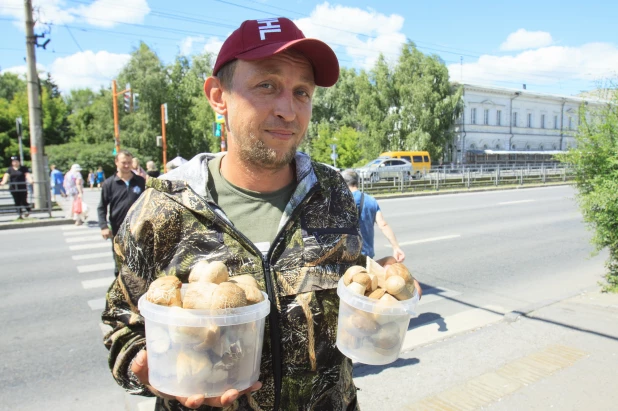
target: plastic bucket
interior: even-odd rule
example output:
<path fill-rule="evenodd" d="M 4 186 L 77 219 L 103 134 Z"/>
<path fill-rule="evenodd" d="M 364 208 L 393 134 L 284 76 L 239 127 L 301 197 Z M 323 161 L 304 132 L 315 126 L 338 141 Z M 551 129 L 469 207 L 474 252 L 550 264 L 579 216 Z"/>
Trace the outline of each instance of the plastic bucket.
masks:
<path fill-rule="evenodd" d="M 198 394 L 204 394 L 208 397 L 220 396 L 229 389 L 243 390 L 258 382 L 263 342 L 265 318 L 270 313 L 270 304 L 267 296 L 264 292 L 264 302 L 244 307 L 222 310 L 202 310 L 160 306 L 150 303 L 143 294 L 138 303 L 138 308 L 145 321 L 145 326 L 150 385 L 163 393 L 185 397 Z"/>
<path fill-rule="evenodd" d="M 373 365 L 384 365 L 395 361 L 399 356 L 410 319 L 417 316 L 415 310 L 419 300 L 417 293 L 412 299 L 385 304 L 377 300 L 354 293 L 345 286 L 341 278 L 338 284 L 337 293 L 340 298 L 336 347 L 346 356 L 356 362 Z"/>

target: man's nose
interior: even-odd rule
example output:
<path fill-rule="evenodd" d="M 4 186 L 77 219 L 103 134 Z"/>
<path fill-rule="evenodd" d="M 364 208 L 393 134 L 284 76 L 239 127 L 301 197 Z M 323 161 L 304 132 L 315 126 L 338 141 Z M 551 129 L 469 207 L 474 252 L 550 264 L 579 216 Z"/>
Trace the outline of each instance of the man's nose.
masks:
<path fill-rule="evenodd" d="M 289 90 L 284 90 L 278 95 L 276 99 L 275 104 L 274 114 L 278 117 L 288 122 L 295 120 L 296 116 L 294 95 L 293 91 Z"/>

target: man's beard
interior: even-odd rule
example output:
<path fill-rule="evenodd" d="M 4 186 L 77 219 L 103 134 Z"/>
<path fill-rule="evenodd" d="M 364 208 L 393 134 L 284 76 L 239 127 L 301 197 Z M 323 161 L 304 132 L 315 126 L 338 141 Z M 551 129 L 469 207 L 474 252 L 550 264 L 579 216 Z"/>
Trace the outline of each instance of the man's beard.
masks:
<path fill-rule="evenodd" d="M 268 147 L 260 140 L 255 137 L 252 133 L 248 138 L 242 138 L 238 139 L 240 150 L 240 157 L 242 161 L 255 166 L 271 170 L 278 170 L 290 164 L 295 156 L 299 143 L 295 143 L 290 149 L 282 154 L 278 154 L 276 150 Z"/>

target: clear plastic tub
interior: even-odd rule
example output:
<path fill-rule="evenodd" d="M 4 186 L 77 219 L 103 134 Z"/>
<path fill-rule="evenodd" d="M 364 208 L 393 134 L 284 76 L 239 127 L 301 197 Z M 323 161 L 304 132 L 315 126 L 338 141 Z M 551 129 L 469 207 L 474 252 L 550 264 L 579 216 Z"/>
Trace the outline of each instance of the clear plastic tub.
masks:
<path fill-rule="evenodd" d="M 337 292 L 340 298 L 336 347 L 346 356 L 357 362 L 373 365 L 384 365 L 395 361 L 399 356 L 410 319 L 417 316 L 415 310 L 419 299 L 416 293 L 412 299 L 386 304 L 352 292 L 344 285 L 342 277 L 338 284 Z"/>
<path fill-rule="evenodd" d="M 208 397 L 220 396 L 229 389 L 243 390 L 258 382 L 263 342 L 265 318 L 271 310 L 267 295 L 263 293 L 265 301 L 245 307 L 222 310 L 202 310 L 160 306 L 150 303 L 143 294 L 138 303 L 138 307 L 145 320 L 145 326 L 149 373 L 149 381 L 152 386 L 163 393 L 184 397 L 203 393 Z"/>

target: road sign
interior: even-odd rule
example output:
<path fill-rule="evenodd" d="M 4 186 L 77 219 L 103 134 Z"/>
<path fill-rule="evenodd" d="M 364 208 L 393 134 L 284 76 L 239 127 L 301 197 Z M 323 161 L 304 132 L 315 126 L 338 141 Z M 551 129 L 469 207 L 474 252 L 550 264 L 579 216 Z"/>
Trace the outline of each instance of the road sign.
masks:
<path fill-rule="evenodd" d="M 335 151 L 337 147 L 337 145 L 335 144 L 331 144 L 330 146 L 333 151 Z"/>
<path fill-rule="evenodd" d="M 164 108 L 164 116 L 165 124 L 168 124 L 168 112 L 167 103 L 165 103 L 163 104 Z"/>
<path fill-rule="evenodd" d="M 332 153 L 330 156 L 331 160 L 333 160 L 333 161 L 338 159 L 338 154 L 336 153 Z"/>
<path fill-rule="evenodd" d="M 223 115 L 216 113 L 215 114 L 215 122 L 220 124 L 225 123 L 225 117 Z"/>

